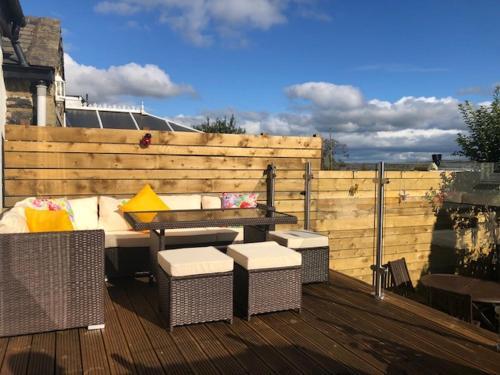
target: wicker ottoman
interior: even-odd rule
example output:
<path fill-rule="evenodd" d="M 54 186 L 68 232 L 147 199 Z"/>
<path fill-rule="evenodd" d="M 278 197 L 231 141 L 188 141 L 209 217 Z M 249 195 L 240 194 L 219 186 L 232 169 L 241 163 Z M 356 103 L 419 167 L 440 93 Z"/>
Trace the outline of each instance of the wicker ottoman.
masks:
<path fill-rule="evenodd" d="M 159 303 L 161 312 L 166 318 L 169 330 L 172 331 L 175 326 L 212 321 L 225 320 L 232 322 L 233 314 L 233 259 L 224 254 L 213 247 L 192 248 L 162 251 L 158 253 L 158 260 L 159 266 L 158 271 Z"/>
<path fill-rule="evenodd" d="M 234 290 L 235 308 L 239 314 L 249 320 L 252 315 L 262 313 L 286 310 L 300 310 L 302 289 L 301 276 L 301 257 L 300 253 L 282 246 L 274 242 L 255 243 L 232 245 L 228 246 L 227 254 L 233 258 L 235 263 L 234 274 Z"/>
<path fill-rule="evenodd" d="M 310 231 L 300 230 L 291 230 L 289 231 L 279 231 L 269 232 L 267 237 L 268 241 L 275 241 L 281 245 L 292 249 L 302 254 L 303 263 L 302 272 L 302 283 L 324 282 L 328 282 L 329 278 L 329 250 L 328 237 Z"/>

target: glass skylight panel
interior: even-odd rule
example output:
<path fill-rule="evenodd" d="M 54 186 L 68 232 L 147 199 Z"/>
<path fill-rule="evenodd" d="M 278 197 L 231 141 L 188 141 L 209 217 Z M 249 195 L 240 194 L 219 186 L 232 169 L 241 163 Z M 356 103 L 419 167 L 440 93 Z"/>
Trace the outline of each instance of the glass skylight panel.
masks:
<path fill-rule="evenodd" d="M 66 127 L 89 128 L 100 128 L 99 121 L 96 112 L 91 110 L 80 110 L 68 109 L 66 112 Z"/>
<path fill-rule="evenodd" d="M 137 128 L 131 117 L 129 112 L 117 112 L 103 111 L 99 111 L 99 115 L 102 122 L 103 128 L 112 129 L 126 129 L 137 130 Z"/>
<path fill-rule="evenodd" d="M 169 121 L 168 122 L 170 126 L 171 126 L 174 131 L 185 132 L 194 132 L 194 130 L 181 126 L 180 126 L 173 122 Z"/>
<path fill-rule="evenodd" d="M 133 115 L 140 129 L 144 129 L 164 131 L 171 131 L 171 130 L 166 123 L 165 120 L 150 116 L 136 113 L 133 114 Z"/>

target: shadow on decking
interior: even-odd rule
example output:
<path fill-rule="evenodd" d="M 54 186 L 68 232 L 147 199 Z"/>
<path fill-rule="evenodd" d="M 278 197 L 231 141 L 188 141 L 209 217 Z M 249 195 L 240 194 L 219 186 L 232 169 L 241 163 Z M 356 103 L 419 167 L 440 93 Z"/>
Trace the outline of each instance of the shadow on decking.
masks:
<path fill-rule="evenodd" d="M 274 372 L 283 373 L 338 374 L 366 374 L 379 372 L 375 368 L 373 372 L 360 370 L 357 366 L 349 367 L 318 352 L 309 350 L 299 345 L 279 346 L 261 346 L 255 347 L 252 343 L 234 335 L 232 338 L 247 346 L 247 352 L 231 356 L 221 356 L 204 360 L 190 361 L 188 365 L 183 358 L 178 363 L 169 365 L 155 365 L 149 366 L 142 363 L 135 363 L 117 354 L 112 355 L 113 360 L 122 367 L 125 373 L 162 374 L 218 373 L 247 373 L 238 363 L 245 363 L 249 356 L 268 351 L 282 353 L 284 360 L 289 355 L 295 355 L 298 349 L 311 363 L 303 362 L 303 368 L 289 368 L 287 363 L 281 367 L 275 363 L 273 369 L 263 366 L 257 373 L 261 374 Z M 365 345 L 370 345 L 387 364 L 384 372 L 388 374 L 425 373 L 446 373 L 481 374 L 481 371 L 420 352 L 392 341 L 385 340 L 381 342 L 379 338 L 365 334 L 361 336 Z M 42 374 L 60 374 L 67 373 L 62 367 L 57 364 L 54 357 L 43 353 L 31 352 L 22 352 L 11 356 L 8 360 L 8 369 L 10 373 L 15 374 L 26 373 L 26 366 L 30 363 L 31 373 Z M 105 368 L 88 368 L 86 373 L 107 373 Z M 357 338 L 360 333 L 349 327 L 339 327 Z M 432 363 L 432 368 L 425 367 Z"/>

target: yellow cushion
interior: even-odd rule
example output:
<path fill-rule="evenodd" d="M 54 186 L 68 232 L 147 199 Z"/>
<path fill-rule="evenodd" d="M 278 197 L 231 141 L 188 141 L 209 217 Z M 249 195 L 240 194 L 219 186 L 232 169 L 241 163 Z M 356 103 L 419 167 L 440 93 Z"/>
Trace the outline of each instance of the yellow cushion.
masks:
<path fill-rule="evenodd" d="M 154 192 L 149 184 L 146 184 L 139 192 L 138 194 L 121 207 L 121 212 L 147 211 L 170 210 L 169 206 L 165 204 L 159 196 Z M 154 218 L 156 214 L 154 213 L 147 213 L 142 214 L 136 214 L 137 218 L 143 222 L 151 222 Z"/>
<path fill-rule="evenodd" d="M 48 210 L 38 210 L 30 208 L 25 208 L 26 220 L 30 232 L 46 232 L 69 231 L 73 231 L 73 226 L 71 222 L 70 217 L 67 211 L 63 210 L 52 211 Z"/>

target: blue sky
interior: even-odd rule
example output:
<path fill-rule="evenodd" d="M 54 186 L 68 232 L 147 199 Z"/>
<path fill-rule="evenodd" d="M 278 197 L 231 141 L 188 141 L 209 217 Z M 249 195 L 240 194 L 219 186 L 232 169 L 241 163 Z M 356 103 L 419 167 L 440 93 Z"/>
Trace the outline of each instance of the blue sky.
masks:
<path fill-rule="evenodd" d="M 351 160 L 391 160 L 426 159 L 431 152 L 449 153 L 455 150 L 455 134 L 464 129 L 455 106 L 465 98 L 481 103 L 490 99 L 493 86 L 500 81 L 500 41 L 497 24 L 500 14 L 498 0 L 442 0 L 438 1 L 364 0 L 343 1 L 327 0 L 176 0 L 43 1 L 23 0 L 25 14 L 61 18 L 64 35 L 68 87 L 73 94 L 89 93 L 91 101 L 139 104 L 143 100 L 148 110 L 155 114 L 172 118 L 182 115 L 187 124 L 199 122 L 202 117 L 235 113 L 241 125 L 249 131 L 288 134 L 329 133 L 348 145 Z"/>

